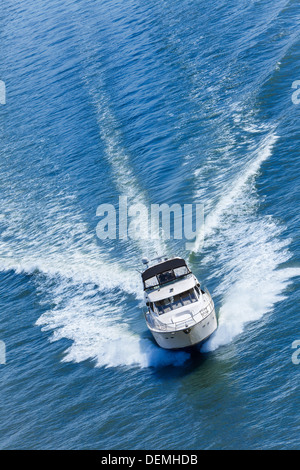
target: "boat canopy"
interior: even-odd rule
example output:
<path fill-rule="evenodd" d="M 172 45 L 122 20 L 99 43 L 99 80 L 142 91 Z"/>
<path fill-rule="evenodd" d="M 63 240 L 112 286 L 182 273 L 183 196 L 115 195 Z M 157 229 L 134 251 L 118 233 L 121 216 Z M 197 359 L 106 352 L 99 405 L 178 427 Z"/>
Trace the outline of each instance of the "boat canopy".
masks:
<path fill-rule="evenodd" d="M 153 277 L 166 272 L 169 271 L 176 269 L 176 268 L 185 267 L 188 269 L 185 260 L 180 258 L 174 258 L 150 267 L 143 272 L 142 275 L 143 282 L 144 282 Z"/>

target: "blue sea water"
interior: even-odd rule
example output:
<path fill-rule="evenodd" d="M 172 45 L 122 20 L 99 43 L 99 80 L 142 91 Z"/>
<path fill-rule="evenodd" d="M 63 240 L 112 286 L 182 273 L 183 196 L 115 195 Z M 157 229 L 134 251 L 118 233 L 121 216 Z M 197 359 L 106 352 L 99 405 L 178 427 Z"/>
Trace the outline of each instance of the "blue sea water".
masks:
<path fill-rule="evenodd" d="M 71 0 L 50 2 L 7 0 L 0 10 L 0 34 L 1 47 L 0 78 L 6 85 L 6 105 L 0 105 L 1 150 L 0 155 L 0 339 L 6 344 L 6 364 L 1 366 L 0 449 L 299 449 L 299 366 L 292 363 L 292 343 L 299 339 L 299 258 L 300 106 L 292 102 L 292 83 L 300 78 L 299 2 L 295 0 L 148 0 Z M 168 253 L 186 257 L 193 271 L 212 292 L 219 319 L 219 329 L 199 352 L 168 352 L 157 348 L 146 329 L 141 307 L 142 289 L 138 272 L 141 258 L 156 250 L 147 240 L 105 241 L 96 238 L 97 208 L 102 203 L 118 204 L 119 196 L 128 196 L 129 202 L 158 203 L 203 203 L 205 207 L 205 243 L 196 254 L 187 253 L 183 239 L 161 243 L 160 248 Z"/>

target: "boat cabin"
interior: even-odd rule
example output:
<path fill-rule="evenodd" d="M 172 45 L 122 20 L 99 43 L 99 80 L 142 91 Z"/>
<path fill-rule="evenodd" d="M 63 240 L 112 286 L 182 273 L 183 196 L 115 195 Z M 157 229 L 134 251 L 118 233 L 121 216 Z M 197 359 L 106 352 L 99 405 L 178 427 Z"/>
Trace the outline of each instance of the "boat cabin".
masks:
<path fill-rule="evenodd" d="M 144 290 L 146 290 L 158 287 L 177 280 L 183 278 L 191 273 L 184 260 L 180 258 L 175 258 L 160 263 L 150 267 L 142 273 L 142 278 L 144 286 Z"/>

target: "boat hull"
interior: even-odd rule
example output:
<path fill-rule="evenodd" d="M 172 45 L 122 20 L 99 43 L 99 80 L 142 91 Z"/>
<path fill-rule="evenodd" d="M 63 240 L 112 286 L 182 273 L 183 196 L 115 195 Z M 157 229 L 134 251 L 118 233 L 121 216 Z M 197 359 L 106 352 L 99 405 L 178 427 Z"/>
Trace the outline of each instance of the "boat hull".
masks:
<path fill-rule="evenodd" d="M 149 328 L 155 340 L 160 347 L 166 349 L 181 349 L 188 348 L 195 345 L 200 344 L 207 340 L 216 330 L 218 325 L 216 315 L 214 307 L 210 314 L 203 320 L 187 329 L 169 332 L 165 332 L 153 329 L 148 325 L 148 329 Z"/>

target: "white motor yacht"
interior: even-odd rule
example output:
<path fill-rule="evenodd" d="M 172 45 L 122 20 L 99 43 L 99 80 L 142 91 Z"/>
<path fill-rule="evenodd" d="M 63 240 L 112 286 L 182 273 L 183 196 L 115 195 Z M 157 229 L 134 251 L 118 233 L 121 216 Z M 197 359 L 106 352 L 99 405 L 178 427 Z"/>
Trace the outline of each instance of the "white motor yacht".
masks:
<path fill-rule="evenodd" d="M 166 349 L 178 349 L 190 347 L 205 342 L 217 328 L 217 320 L 213 301 L 208 291 L 201 289 L 199 281 L 188 267 L 184 259 L 177 257 L 173 258 L 161 257 L 150 261 L 144 258 L 143 262 L 147 267 L 142 274 L 145 300 L 147 307 L 145 314 L 146 323 L 154 338 L 159 346 Z"/>

